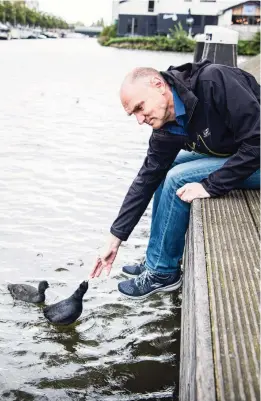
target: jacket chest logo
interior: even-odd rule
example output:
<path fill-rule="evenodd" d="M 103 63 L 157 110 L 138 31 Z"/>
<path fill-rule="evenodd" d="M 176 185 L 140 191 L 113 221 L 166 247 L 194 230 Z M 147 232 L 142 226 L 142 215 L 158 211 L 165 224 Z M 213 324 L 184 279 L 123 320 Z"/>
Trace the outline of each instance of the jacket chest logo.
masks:
<path fill-rule="evenodd" d="M 205 138 L 211 135 L 211 132 L 209 128 L 207 128 L 203 130 L 202 133 L 203 137 Z"/>

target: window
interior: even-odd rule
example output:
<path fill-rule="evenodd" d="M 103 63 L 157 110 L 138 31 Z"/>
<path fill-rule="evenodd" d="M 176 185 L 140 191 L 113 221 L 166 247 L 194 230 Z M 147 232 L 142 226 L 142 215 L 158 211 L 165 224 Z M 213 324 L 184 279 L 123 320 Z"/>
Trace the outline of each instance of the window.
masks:
<path fill-rule="evenodd" d="M 127 24 L 127 33 L 132 35 L 137 33 L 138 23 L 138 22 L 137 18 L 133 17 L 134 18 L 129 18 Z"/>
<path fill-rule="evenodd" d="M 218 17 L 217 16 L 205 15 L 204 24 L 205 25 L 217 25 L 218 21 Z"/>
<path fill-rule="evenodd" d="M 243 25 L 259 25 L 260 23 L 260 17 L 258 16 L 252 16 L 252 17 L 245 15 L 246 16 L 238 15 L 239 16 L 233 15 L 232 18 L 232 24 Z"/>
<path fill-rule="evenodd" d="M 202 16 L 200 15 L 192 15 L 194 21 L 193 22 L 193 26 L 201 26 L 202 20 Z"/>
<path fill-rule="evenodd" d="M 252 5 L 246 4 L 247 5 L 243 5 L 243 8 L 242 15 L 255 16 L 256 14 L 257 9 L 256 5 Z"/>
<path fill-rule="evenodd" d="M 216 2 L 216 0 L 199 0 L 202 2 Z"/>
<path fill-rule="evenodd" d="M 127 24 L 127 33 L 130 34 L 132 29 L 132 19 L 128 19 Z"/>
<path fill-rule="evenodd" d="M 148 4 L 148 12 L 154 12 L 154 9 L 155 1 L 149 1 Z"/>

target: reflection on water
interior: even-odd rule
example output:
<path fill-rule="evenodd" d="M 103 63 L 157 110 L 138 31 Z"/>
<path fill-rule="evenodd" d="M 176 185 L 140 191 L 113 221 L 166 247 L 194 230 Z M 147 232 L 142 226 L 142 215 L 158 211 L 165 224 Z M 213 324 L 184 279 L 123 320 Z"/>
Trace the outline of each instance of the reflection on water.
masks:
<path fill-rule="evenodd" d="M 168 53 L 127 51 L 100 47 L 94 39 L 68 40 L 49 41 L 13 41 L 0 43 L 1 61 L 0 65 L 1 79 L 0 113 L 1 117 L 0 180 L 1 191 L 0 212 L 1 223 L 0 232 L 1 265 L 0 278 L 0 400 L 20 401 L 115 400 L 172 400 L 172 393 L 178 385 L 178 370 L 180 323 L 180 294 L 155 295 L 143 301 L 135 302 L 121 297 L 117 290 L 117 283 L 125 277 L 120 270 L 121 264 L 142 260 L 148 239 L 151 208 L 147 210 L 128 242 L 123 245 L 110 277 L 101 277 L 90 282 L 90 287 L 84 298 L 84 309 L 79 322 L 68 328 L 55 327 L 46 321 L 42 312 L 42 307 L 13 301 L 7 290 L 7 282 L 26 282 L 36 286 L 40 280 L 47 280 L 51 286 L 46 292 L 46 304 L 51 304 L 69 296 L 89 274 L 95 258 L 106 241 L 111 223 L 117 215 L 120 204 L 144 157 L 150 132 L 149 127 L 139 127 L 132 118 L 127 118 L 119 103 L 118 90 L 124 75 L 132 68 L 141 65 L 163 69 L 192 59 L 191 55 L 180 55 Z"/>

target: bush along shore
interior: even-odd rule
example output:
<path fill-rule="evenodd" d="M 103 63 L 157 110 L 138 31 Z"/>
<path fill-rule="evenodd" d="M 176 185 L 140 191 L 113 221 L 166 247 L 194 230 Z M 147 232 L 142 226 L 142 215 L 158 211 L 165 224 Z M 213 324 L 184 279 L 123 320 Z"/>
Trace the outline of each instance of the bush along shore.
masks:
<path fill-rule="evenodd" d="M 150 50 L 163 51 L 186 52 L 193 52 L 195 48 L 196 42 L 192 38 L 188 37 L 187 32 L 183 29 L 181 25 L 175 26 L 173 30 L 170 30 L 170 34 L 168 37 L 164 36 L 136 37 L 117 37 L 117 28 L 115 24 L 104 28 L 98 40 L 101 45 L 129 49 Z M 238 55 L 248 55 L 250 56 L 260 54 L 260 32 L 257 32 L 251 41 L 247 41 L 239 40 L 238 45 Z"/>

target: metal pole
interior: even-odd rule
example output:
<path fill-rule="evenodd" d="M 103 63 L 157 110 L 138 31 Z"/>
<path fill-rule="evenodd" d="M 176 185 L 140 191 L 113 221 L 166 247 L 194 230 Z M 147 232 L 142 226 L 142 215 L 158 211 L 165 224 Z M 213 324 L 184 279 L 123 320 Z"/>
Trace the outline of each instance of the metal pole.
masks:
<path fill-rule="evenodd" d="M 136 18 L 132 17 L 132 23 L 131 32 L 131 36 L 134 36 L 134 29 L 135 19 Z"/>

